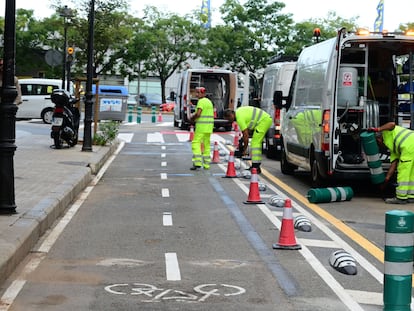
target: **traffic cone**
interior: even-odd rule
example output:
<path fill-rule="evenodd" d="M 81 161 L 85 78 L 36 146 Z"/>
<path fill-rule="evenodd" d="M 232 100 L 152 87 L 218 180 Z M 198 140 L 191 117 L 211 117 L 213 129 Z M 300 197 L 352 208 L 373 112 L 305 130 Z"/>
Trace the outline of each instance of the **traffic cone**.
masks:
<path fill-rule="evenodd" d="M 273 244 L 273 249 L 282 249 L 297 250 L 302 248 L 296 241 L 294 230 L 293 214 L 291 204 L 291 200 L 286 198 L 283 212 L 283 216 L 280 233 L 279 240 L 277 244 Z"/>
<path fill-rule="evenodd" d="M 214 144 L 213 156 L 211 162 L 212 163 L 220 163 L 220 158 L 218 149 L 218 145 L 217 140 Z"/>
<path fill-rule="evenodd" d="M 239 132 L 236 132 L 234 137 L 233 146 L 234 146 L 238 148 L 239 144 Z"/>
<path fill-rule="evenodd" d="M 246 204 L 264 204 L 260 197 L 260 193 L 259 189 L 258 180 L 257 170 L 256 168 L 252 168 L 251 170 L 250 187 L 249 193 L 247 201 L 243 202 Z"/>
<path fill-rule="evenodd" d="M 192 124 L 190 127 L 190 132 L 189 141 L 193 141 L 194 137 L 194 127 Z"/>
<path fill-rule="evenodd" d="M 157 122 L 163 122 L 163 119 L 161 111 L 160 111 L 158 115 Z"/>
<path fill-rule="evenodd" d="M 227 169 L 226 175 L 223 177 L 228 178 L 233 178 L 237 177 L 237 176 L 234 164 L 234 151 L 230 151 L 229 159 Z"/>

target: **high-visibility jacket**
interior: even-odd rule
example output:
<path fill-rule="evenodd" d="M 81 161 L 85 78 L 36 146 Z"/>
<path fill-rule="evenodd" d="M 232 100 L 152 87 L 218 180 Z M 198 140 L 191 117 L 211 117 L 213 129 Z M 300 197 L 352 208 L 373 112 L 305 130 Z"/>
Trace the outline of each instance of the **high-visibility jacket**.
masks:
<path fill-rule="evenodd" d="M 398 159 L 397 174 L 397 178 L 396 197 L 400 199 L 414 199 L 414 131 L 396 125 L 393 130 L 388 130 L 382 131 L 383 141 L 384 143 L 390 151 L 390 161 L 392 162 Z"/>
<path fill-rule="evenodd" d="M 208 98 L 204 97 L 200 99 L 199 99 L 196 106 L 196 111 L 197 111 L 199 107 L 202 111 L 200 116 L 196 121 L 195 132 L 202 133 L 211 133 L 213 132 L 214 124 L 214 108 L 212 103 Z"/>
<path fill-rule="evenodd" d="M 244 131 L 245 129 L 254 130 L 261 120 L 264 119 L 271 118 L 271 116 L 266 112 L 258 108 L 251 106 L 242 106 L 244 107 L 239 107 L 235 112 L 236 120 L 239 127 L 240 131 Z"/>
<path fill-rule="evenodd" d="M 386 130 L 382 132 L 383 140 L 384 143 L 390 151 L 390 161 L 392 162 L 397 159 L 403 160 L 412 160 L 414 149 L 414 131 L 405 128 L 400 126 L 395 126 L 394 130 Z"/>

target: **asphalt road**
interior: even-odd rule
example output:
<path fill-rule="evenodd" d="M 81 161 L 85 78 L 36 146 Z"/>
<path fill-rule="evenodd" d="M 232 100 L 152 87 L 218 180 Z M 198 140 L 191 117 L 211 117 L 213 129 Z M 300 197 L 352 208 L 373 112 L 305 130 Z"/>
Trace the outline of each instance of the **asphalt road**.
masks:
<path fill-rule="evenodd" d="M 25 283 L 9 310 L 302 310 L 382 310 L 382 282 L 384 231 L 384 214 L 391 206 L 384 204 L 374 188 L 361 184 L 352 184 L 356 193 L 351 201 L 319 204 L 309 204 L 305 196 L 309 189 L 308 176 L 300 173 L 293 176 L 281 175 L 278 161 L 264 160 L 264 173 L 259 176 L 259 183 L 266 185 L 266 191 L 259 192 L 265 204 L 244 205 L 250 190 L 251 180 L 243 178 L 223 178 L 227 169 L 226 155 L 234 133 L 215 133 L 211 139 L 219 142 L 222 164 L 216 164 L 208 171 L 191 172 L 191 146 L 188 140 L 188 133 L 174 129 L 166 117 L 162 123 L 122 124 L 120 136 L 125 142 L 100 179 L 69 210 L 70 218 L 64 218 L 62 233 L 53 233 L 45 238 L 21 266 L 13 277 L 25 279 Z M 294 231 L 294 237 L 301 246 L 301 250 L 274 250 L 273 244 L 278 243 L 284 208 L 269 205 L 269 199 L 275 195 L 292 200 L 294 216 L 305 215 L 312 224 L 312 232 Z M 358 275 L 346 275 L 335 270 L 329 265 L 329 256 L 338 249 L 345 249 L 356 258 Z M 238 173 L 242 172 L 245 164 L 236 159 L 235 163 Z M 45 243 L 50 246 L 45 253 Z"/>

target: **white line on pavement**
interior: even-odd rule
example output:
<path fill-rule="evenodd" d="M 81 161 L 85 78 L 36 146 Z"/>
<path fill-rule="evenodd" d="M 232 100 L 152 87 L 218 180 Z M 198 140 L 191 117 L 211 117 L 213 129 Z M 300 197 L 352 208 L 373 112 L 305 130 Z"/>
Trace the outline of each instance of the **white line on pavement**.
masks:
<path fill-rule="evenodd" d="M 181 277 L 180 270 L 176 253 L 165 253 L 166 269 L 166 276 L 168 281 L 180 281 Z"/>
<path fill-rule="evenodd" d="M 164 212 L 163 215 L 163 225 L 166 226 L 171 226 L 173 225 L 172 214 L 171 212 Z"/>
<path fill-rule="evenodd" d="M 161 191 L 162 197 L 168 197 L 170 196 L 169 191 L 169 189 L 167 188 L 162 188 L 162 193 Z"/>

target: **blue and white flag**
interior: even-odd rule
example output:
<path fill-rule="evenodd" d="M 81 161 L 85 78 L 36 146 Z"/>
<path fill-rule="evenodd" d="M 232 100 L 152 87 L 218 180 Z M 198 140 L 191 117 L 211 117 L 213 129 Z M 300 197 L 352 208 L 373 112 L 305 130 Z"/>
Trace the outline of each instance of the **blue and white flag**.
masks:
<path fill-rule="evenodd" d="M 374 23 L 374 32 L 381 32 L 383 31 L 384 13 L 384 0 L 380 0 L 377 6 L 377 17 Z"/>
<path fill-rule="evenodd" d="M 210 4 L 210 0 L 202 0 L 201 13 L 200 15 L 201 23 L 205 28 L 210 28 L 211 26 L 211 21 Z"/>

